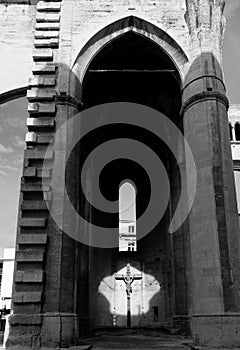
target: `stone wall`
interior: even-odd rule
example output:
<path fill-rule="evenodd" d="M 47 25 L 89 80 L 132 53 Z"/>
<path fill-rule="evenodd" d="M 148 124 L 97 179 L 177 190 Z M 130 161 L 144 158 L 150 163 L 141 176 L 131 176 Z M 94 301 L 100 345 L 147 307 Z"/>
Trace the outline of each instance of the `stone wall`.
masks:
<path fill-rule="evenodd" d="M 28 86 L 28 80 L 30 76 L 32 67 L 33 35 L 35 23 L 35 6 L 31 6 L 22 4 L 6 4 L 0 3 L 0 80 L 0 94 L 13 90 Z"/>

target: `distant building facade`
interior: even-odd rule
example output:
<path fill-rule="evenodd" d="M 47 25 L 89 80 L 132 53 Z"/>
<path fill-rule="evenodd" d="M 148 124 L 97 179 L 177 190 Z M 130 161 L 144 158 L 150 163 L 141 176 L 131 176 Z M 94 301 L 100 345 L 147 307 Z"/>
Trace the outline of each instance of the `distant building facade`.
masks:
<path fill-rule="evenodd" d="M 136 222 L 128 220 L 121 220 L 119 223 L 119 251 L 137 251 L 137 243 L 136 226 Z"/>
<path fill-rule="evenodd" d="M 15 260 L 15 248 L 5 248 L 4 251 L 3 256 L 0 260 L 0 309 L 3 314 L 6 310 L 9 314 L 12 306 L 12 295 L 13 279 Z"/>

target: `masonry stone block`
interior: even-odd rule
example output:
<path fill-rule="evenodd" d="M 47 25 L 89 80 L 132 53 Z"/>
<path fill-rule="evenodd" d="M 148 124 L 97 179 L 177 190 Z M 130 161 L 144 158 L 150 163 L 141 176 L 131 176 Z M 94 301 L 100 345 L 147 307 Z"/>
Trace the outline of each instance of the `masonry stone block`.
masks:
<path fill-rule="evenodd" d="M 55 38 L 59 38 L 59 31 L 53 31 L 55 30 L 50 31 L 51 30 L 47 31 L 36 31 L 34 35 L 35 37 L 35 39 L 44 39 Z"/>
<path fill-rule="evenodd" d="M 44 228 L 46 225 L 46 218 L 23 218 L 21 219 L 20 220 L 20 227 L 35 227 Z"/>
<path fill-rule="evenodd" d="M 23 201 L 21 206 L 22 210 L 47 210 L 47 205 L 45 201 L 28 200 L 24 200 L 26 201 Z M 37 238 L 34 237 L 36 240 L 40 238 L 35 237 Z"/>
<path fill-rule="evenodd" d="M 51 174 L 52 170 L 50 169 L 37 169 L 37 176 L 39 177 L 46 178 L 50 178 L 51 176 Z"/>
<path fill-rule="evenodd" d="M 46 101 L 47 100 L 54 100 L 54 96 L 56 95 L 56 90 L 51 88 L 33 88 L 27 91 L 27 97 L 29 101 L 40 100 L 38 101 L 42 100 Z"/>
<path fill-rule="evenodd" d="M 60 14 L 58 13 L 37 13 L 36 17 L 36 21 L 39 22 L 59 22 L 60 20 Z"/>
<path fill-rule="evenodd" d="M 29 85 L 32 86 L 55 86 L 56 82 L 56 77 L 54 76 L 35 76 L 29 79 Z"/>
<path fill-rule="evenodd" d="M 53 50 L 49 49 L 35 49 L 33 52 L 33 57 L 34 61 L 52 61 L 53 59 Z"/>
<path fill-rule="evenodd" d="M 27 134 L 26 132 L 25 138 L 25 142 L 28 143 L 36 143 L 37 141 L 37 134 L 34 132 L 28 132 Z"/>
<path fill-rule="evenodd" d="M 19 262 L 25 262 L 29 263 L 34 262 L 43 262 L 44 256 L 44 255 L 43 251 L 17 251 L 16 254 L 16 261 Z"/>
<path fill-rule="evenodd" d="M 56 69 L 57 69 L 57 65 L 55 64 L 51 64 L 47 63 L 45 64 L 35 63 L 35 64 L 32 69 L 34 75 L 37 74 L 50 74 L 55 73 Z"/>
<path fill-rule="evenodd" d="M 10 316 L 9 321 L 10 325 L 16 326 L 17 325 L 40 325 L 42 322 L 42 315 L 38 314 L 14 314 Z"/>
<path fill-rule="evenodd" d="M 61 8 L 61 3 L 59 0 L 55 2 L 47 1 L 39 1 L 37 5 L 37 9 L 39 12 L 43 12 L 48 11 L 55 12 L 53 11 L 59 12 Z"/>
<path fill-rule="evenodd" d="M 53 139 L 53 135 L 49 134 L 38 134 L 37 137 L 37 142 L 40 144 L 48 144 L 52 143 Z"/>
<path fill-rule="evenodd" d="M 17 240 L 18 244 L 21 245 L 27 245 L 31 244 L 36 245 L 45 245 L 47 242 L 47 234 L 41 234 L 37 233 L 33 234 L 24 234 L 26 233 L 18 235 Z M 42 209 L 41 204 L 39 205 L 40 209 Z M 44 203 L 43 201 L 41 202 L 39 200 L 39 203 Z M 46 208 L 46 204 L 45 203 L 45 208 Z M 33 201 L 33 205 L 35 204 Z M 27 209 L 29 209 L 28 207 Z M 26 204 L 26 201 L 25 202 Z"/>
<path fill-rule="evenodd" d="M 56 107 L 55 103 L 40 103 L 34 102 L 36 103 L 29 103 L 28 106 L 28 112 L 34 114 L 54 114 L 56 111 Z M 52 76 L 48 79 L 50 79 L 52 83 L 53 82 L 53 80 L 55 85 L 55 76 Z"/>
<path fill-rule="evenodd" d="M 18 283 L 39 283 L 43 282 L 43 278 L 44 274 L 42 270 L 29 270 L 23 271 L 17 270 L 16 273 L 15 281 Z"/>
<path fill-rule="evenodd" d="M 59 44 L 59 39 L 57 38 L 51 38 L 49 39 L 35 39 L 34 42 L 34 46 L 37 48 L 58 48 Z"/>
<path fill-rule="evenodd" d="M 37 174 L 37 168 L 35 167 L 26 167 L 28 168 L 24 168 L 23 172 L 23 176 L 26 177 L 35 177 Z"/>
<path fill-rule="evenodd" d="M 57 31 L 55 30 L 60 30 L 60 23 L 58 22 L 40 22 L 36 23 L 36 30 L 41 30 L 39 31 L 48 30 L 52 30 Z"/>
<path fill-rule="evenodd" d="M 37 149 L 29 149 L 25 150 L 25 157 L 29 159 L 45 159 L 45 160 L 49 159 L 53 159 L 53 152 L 51 149 L 50 151 L 46 149 L 39 150 Z"/>
<path fill-rule="evenodd" d="M 13 301 L 15 304 L 24 303 L 40 303 L 42 299 L 42 292 L 15 292 L 13 295 Z"/>
<path fill-rule="evenodd" d="M 27 121 L 27 126 L 32 129 L 45 128 L 47 127 L 52 128 L 55 126 L 55 122 L 54 118 L 44 117 L 40 117 L 36 118 L 28 118 Z"/>
<path fill-rule="evenodd" d="M 50 186 L 42 185 L 43 184 L 27 183 L 23 183 L 21 186 L 21 191 L 24 192 L 35 192 L 50 191 Z"/>

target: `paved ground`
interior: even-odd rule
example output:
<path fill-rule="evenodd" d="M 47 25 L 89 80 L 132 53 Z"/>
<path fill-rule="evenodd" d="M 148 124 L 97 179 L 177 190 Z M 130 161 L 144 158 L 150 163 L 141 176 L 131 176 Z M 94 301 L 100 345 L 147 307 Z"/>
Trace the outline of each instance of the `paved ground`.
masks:
<path fill-rule="evenodd" d="M 180 338 L 156 337 L 140 335 L 126 335 L 124 336 L 102 336 L 86 339 L 86 343 L 93 345 L 93 350 L 135 350 L 142 349 L 146 350 L 150 349 L 175 350 L 190 350 L 191 348 L 183 344 L 187 340 L 184 338 Z"/>
<path fill-rule="evenodd" d="M 174 337 L 158 337 L 139 335 L 127 335 L 109 336 L 105 335 L 103 336 L 96 336 L 98 337 L 84 339 L 84 343 L 91 344 L 91 347 L 87 346 L 75 346 L 70 348 L 69 350 L 88 350 L 92 347 L 92 350 L 137 350 L 141 349 L 148 350 L 152 350 L 156 349 L 161 350 L 216 350 L 216 349 L 208 347 L 204 347 L 193 346 L 190 339 Z M 226 349 L 219 348 L 218 350 L 231 350 L 224 348 Z M 0 350 L 5 350 L 1 347 L 0 345 Z M 57 349 L 60 350 L 67 350 L 66 348 L 64 349 Z M 239 349 L 230 349 L 233 350 L 240 350 Z"/>
<path fill-rule="evenodd" d="M 191 348 L 182 344 L 182 343 L 186 342 L 186 339 L 182 338 L 155 337 L 151 336 L 137 335 L 125 335 L 111 336 L 104 335 L 91 338 L 84 339 L 84 343 L 91 344 L 93 350 L 140 350 L 138 349 L 151 350 L 157 349 L 160 350 L 191 350 Z M 91 348 L 86 346 L 74 346 L 68 350 L 86 350 Z M 3 349 L 0 345 L 0 350 L 4 350 Z"/>

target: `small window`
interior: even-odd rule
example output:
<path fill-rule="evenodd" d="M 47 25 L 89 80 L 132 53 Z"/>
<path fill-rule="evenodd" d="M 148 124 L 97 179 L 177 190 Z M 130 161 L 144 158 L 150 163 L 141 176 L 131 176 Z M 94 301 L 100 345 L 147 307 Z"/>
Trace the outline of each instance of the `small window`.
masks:
<path fill-rule="evenodd" d="M 233 141 L 233 135 L 232 130 L 232 126 L 229 122 L 229 131 L 230 137 L 230 141 Z"/>
<path fill-rule="evenodd" d="M 240 123 L 237 122 L 235 125 L 235 129 L 236 141 L 240 141 Z"/>
<path fill-rule="evenodd" d="M 135 251 L 135 243 L 128 243 L 128 251 Z"/>

